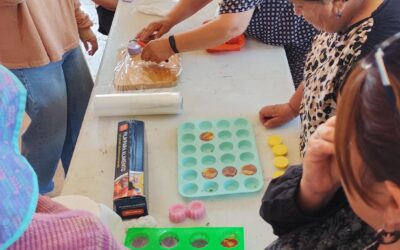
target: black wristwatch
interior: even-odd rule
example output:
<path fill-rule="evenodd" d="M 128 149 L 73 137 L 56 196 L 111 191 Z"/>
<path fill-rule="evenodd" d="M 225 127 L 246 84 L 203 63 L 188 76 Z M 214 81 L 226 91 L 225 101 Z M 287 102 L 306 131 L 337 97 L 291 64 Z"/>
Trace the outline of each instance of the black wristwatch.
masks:
<path fill-rule="evenodd" d="M 174 53 L 179 53 L 179 52 L 176 46 L 175 37 L 172 35 L 170 35 L 168 39 L 169 41 L 170 46 Z"/>

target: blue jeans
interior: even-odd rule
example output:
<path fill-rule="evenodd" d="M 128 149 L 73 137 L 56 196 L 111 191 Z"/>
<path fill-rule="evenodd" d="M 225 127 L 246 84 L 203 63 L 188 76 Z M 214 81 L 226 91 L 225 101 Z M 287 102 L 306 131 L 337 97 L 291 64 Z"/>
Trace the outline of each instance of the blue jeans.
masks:
<path fill-rule="evenodd" d="M 39 186 L 39 190 L 41 194 L 51 192 L 54 188 L 53 178 L 60 158 L 66 175 L 68 170 L 77 139 L 88 103 L 93 86 L 93 81 L 81 50 L 80 46 L 65 53 L 61 61 L 47 64 L 45 66 L 12 70 L 15 75 L 19 78 L 27 89 L 28 95 L 26 107 L 26 111 L 31 120 L 31 123 L 22 137 L 22 153 L 27 159 L 33 167 L 38 176 Z"/>

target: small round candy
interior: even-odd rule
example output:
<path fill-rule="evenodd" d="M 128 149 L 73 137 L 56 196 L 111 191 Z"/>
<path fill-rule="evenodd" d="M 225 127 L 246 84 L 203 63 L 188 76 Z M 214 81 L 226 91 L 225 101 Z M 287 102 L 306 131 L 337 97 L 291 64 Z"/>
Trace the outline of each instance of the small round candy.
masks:
<path fill-rule="evenodd" d="M 280 170 L 277 171 L 276 170 L 272 176 L 273 179 L 277 178 L 283 175 L 284 173 L 284 171 Z"/>
<path fill-rule="evenodd" d="M 273 146 L 272 151 L 273 152 L 275 156 L 285 156 L 287 154 L 288 150 L 288 149 L 285 145 L 281 144 L 279 145 Z"/>
<path fill-rule="evenodd" d="M 278 169 L 282 169 L 283 170 L 287 168 L 289 164 L 289 162 L 288 158 L 287 158 L 283 156 L 277 156 L 279 157 L 275 157 L 273 162 L 274 166 L 278 168 Z"/>
<path fill-rule="evenodd" d="M 140 54 L 142 50 L 142 47 L 136 42 L 131 42 L 128 46 L 128 53 L 132 56 L 134 56 Z"/>
<path fill-rule="evenodd" d="M 282 143 L 282 138 L 280 136 L 274 135 L 273 136 L 269 136 L 267 140 L 268 145 L 272 147 L 278 145 Z"/>

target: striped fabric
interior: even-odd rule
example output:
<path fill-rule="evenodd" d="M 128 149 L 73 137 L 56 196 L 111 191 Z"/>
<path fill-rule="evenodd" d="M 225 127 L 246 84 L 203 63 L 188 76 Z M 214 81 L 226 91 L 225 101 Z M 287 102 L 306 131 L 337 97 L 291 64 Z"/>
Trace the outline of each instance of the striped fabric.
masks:
<path fill-rule="evenodd" d="M 103 250 L 110 249 L 124 249 L 124 247 L 115 240 L 111 234 L 101 222 L 91 214 L 87 212 L 75 210 L 69 210 L 63 206 L 53 201 L 49 197 L 40 196 L 36 212 L 29 227 L 25 232 L 9 249 L 12 250 L 23 250 L 28 249 L 33 250 L 37 249 L 44 250 L 51 250 L 55 249 L 59 250 L 96 249 Z"/>

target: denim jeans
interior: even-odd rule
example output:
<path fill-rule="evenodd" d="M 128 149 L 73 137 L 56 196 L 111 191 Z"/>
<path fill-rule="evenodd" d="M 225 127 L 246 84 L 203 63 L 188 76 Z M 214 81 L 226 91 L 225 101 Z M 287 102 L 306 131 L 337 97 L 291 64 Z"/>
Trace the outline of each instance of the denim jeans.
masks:
<path fill-rule="evenodd" d="M 31 120 L 30 125 L 22 136 L 22 153 L 31 164 L 38 176 L 39 186 L 39 190 L 41 194 L 51 192 L 54 188 L 53 178 L 60 158 L 66 175 L 67 173 L 78 136 L 93 86 L 93 81 L 81 50 L 80 46 L 65 53 L 61 61 L 50 63 L 44 66 L 31 68 L 16 69 L 12 71 L 21 81 L 27 89 L 28 95 L 26 107 L 26 111 Z"/>

